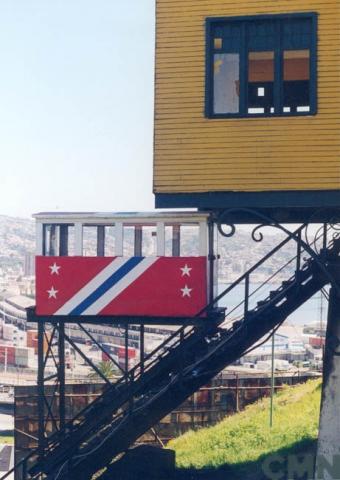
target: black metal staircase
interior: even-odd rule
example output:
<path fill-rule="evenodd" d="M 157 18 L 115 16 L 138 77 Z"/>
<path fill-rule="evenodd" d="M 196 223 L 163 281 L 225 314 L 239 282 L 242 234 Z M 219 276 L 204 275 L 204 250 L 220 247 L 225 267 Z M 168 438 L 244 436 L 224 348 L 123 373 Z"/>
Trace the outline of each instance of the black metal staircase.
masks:
<path fill-rule="evenodd" d="M 47 439 L 44 452 L 34 451 L 15 468 L 22 470 L 24 479 L 90 479 L 93 474 L 110 463 L 114 457 L 123 452 L 154 425 L 228 365 L 237 360 L 280 326 L 287 317 L 320 290 L 332 281 L 332 276 L 339 260 L 340 239 L 332 237 L 328 242 L 329 229 L 325 228 L 315 241 L 322 245 L 320 250 L 312 248 L 301 239 L 306 226 L 302 226 L 265 256 L 235 282 L 223 291 L 207 309 L 206 321 L 195 327 L 184 325 L 168 338 L 138 365 L 132 369 L 115 384 L 107 387 L 104 393 L 68 423 L 63 431 L 55 433 Z M 259 271 L 265 262 L 286 246 L 292 241 L 296 248 L 292 257 L 264 282 L 251 291 L 251 275 Z M 225 313 L 224 309 L 215 308 L 216 301 L 242 287 L 244 291 L 243 301 Z M 275 277 L 282 279 L 276 289 L 269 291 Z M 291 273 L 282 281 L 283 274 L 286 270 Z"/>

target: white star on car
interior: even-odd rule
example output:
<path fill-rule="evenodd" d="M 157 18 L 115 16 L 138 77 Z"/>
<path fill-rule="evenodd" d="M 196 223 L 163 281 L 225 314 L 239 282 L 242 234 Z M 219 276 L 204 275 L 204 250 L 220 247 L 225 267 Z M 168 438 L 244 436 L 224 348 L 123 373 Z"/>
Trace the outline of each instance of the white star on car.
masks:
<path fill-rule="evenodd" d="M 55 274 L 59 275 L 59 269 L 62 268 L 55 263 L 57 262 L 54 262 L 54 264 L 50 266 L 49 267 L 51 271 L 51 275 Z"/>
<path fill-rule="evenodd" d="M 49 299 L 52 298 L 57 299 L 57 296 L 58 290 L 57 290 L 52 286 L 50 290 L 47 290 L 47 292 L 49 295 Z"/>
<path fill-rule="evenodd" d="M 182 271 L 182 276 L 189 276 L 190 278 L 190 271 L 193 269 L 187 266 L 189 265 L 185 264 L 185 266 L 179 269 L 183 270 Z"/>
<path fill-rule="evenodd" d="M 185 286 L 182 290 L 181 288 L 182 293 L 182 297 L 191 297 L 191 293 L 190 293 L 193 289 L 188 288 L 188 287 L 186 284 Z"/>

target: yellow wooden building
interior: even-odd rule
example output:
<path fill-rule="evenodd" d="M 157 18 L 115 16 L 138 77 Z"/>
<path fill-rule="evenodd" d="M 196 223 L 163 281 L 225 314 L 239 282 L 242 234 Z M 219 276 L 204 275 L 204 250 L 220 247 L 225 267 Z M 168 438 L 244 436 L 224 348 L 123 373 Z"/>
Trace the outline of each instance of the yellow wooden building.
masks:
<path fill-rule="evenodd" d="M 226 208 L 236 206 L 312 211 L 319 207 L 335 207 L 340 204 L 340 0 L 157 0 L 155 102 L 154 190 L 157 207 Z"/>

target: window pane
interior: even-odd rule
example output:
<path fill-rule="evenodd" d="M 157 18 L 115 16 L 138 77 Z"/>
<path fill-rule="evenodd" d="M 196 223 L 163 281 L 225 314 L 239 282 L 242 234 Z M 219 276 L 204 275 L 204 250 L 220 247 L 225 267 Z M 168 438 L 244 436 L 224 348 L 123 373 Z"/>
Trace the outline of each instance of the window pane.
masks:
<path fill-rule="evenodd" d="M 284 112 L 310 112 L 310 50 L 292 50 L 284 52 L 284 108 Z"/>
<path fill-rule="evenodd" d="M 182 225 L 181 228 L 180 245 L 180 249 L 181 255 L 185 257 L 188 256 L 199 256 L 199 226 L 193 225 L 192 226 Z"/>
<path fill-rule="evenodd" d="M 274 15 L 236 19 L 213 19 L 209 24 L 209 48 L 211 55 L 207 62 L 211 90 L 207 92 L 207 115 L 226 116 L 232 114 L 244 116 L 253 116 L 257 115 L 270 116 L 285 114 L 310 114 L 315 105 L 316 80 L 310 69 L 317 62 L 313 52 L 316 47 L 316 27 L 315 14 L 284 17 Z"/>
<path fill-rule="evenodd" d="M 67 237 L 67 255 L 70 256 L 74 256 L 75 254 L 75 230 L 74 225 L 70 225 L 68 226 Z"/>
<path fill-rule="evenodd" d="M 134 256 L 135 254 L 134 249 L 135 251 L 135 227 L 131 226 L 128 226 L 124 225 L 123 228 L 123 256 L 128 257 Z"/>
<path fill-rule="evenodd" d="M 274 113 L 274 52 L 249 52 L 248 75 L 248 114 L 270 114 Z"/>
<path fill-rule="evenodd" d="M 83 226 L 83 256 L 97 256 L 97 226 Z"/>
<path fill-rule="evenodd" d="M 173 231 L 172 226 L 167 225 L 166 227 L 165 225 L 165 256 L 172 256 Z"/>
<path fill-rule="evenodd" d="M 300 49 L 309 48 L 312 38 L 312 21 L 310 18 L 300 19 L 296 19 L 284 20 L 282 29 L 283 33 L 283 49 L 290 50 L 295 50 Z"/>
<path fill-rule="evenodd" d="M 156 256 L 157 254 L 157 227 L 155 226 L 143 226 L 142 235 L 142 255 L 145 256 Z"/>
<path fill-rule="evenodd" d="M 277 32 L 277 24 L 275 21 L 265 20 L 263 21 L 252 21 L 248 22 L 247 27 L 247 38 L 249 50 L 256 51 L 269 51 L 275 48 L 276 44 Z"/>
<path fill-rule="evenodd" d="M 225 54 L 214 54 L 214 114 L 239 113 L 239 79 L 240 59 L 239 54 L 229 53 Z"/>
<path fill-rule="evenodd" d="M 113 226 L 105 226 L 105 256 L 115 256 L 115 230 Z"/>
<path fill-rule="evenodd" d="M 165 256 L 181 256 L 181 227 L 178 223 L 173 225 L 165 225 Z"/>
<path fill-rule="evenodd" d="M 236 22 L 231 22 L 229 23 L 222 23 L 215 26 L 213 35 L 214 41 L 214 46 L 215 50 L 219 50 L 223 49 L 223 53 L 238 53 L 240 49 L 241 37 L 241 33 L 242 27 L 240 23 Z"/>
<path fill-rule="evenodd" d="M 44 224 L 44 256 L 58 256 L 60 249 L 60 229 L 59 225 L 51 224 Z"/>
<path fill-rule="evenodd" d="M 44 256 L 70 256 L 74 255 L 75 251 L 75 238 L 74 225 L 70 225 L 64 224 L 60 225 L 54 224 L 44 224 Z"/>

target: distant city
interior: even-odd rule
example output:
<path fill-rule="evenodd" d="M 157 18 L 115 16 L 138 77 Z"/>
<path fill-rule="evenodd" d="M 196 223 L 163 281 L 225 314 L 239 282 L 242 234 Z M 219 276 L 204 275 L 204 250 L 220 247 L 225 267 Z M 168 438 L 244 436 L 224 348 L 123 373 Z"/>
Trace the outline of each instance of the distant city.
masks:
<path fill-rule="evenodd" d="M 35 237 L 34 222 L 29 219 L 24 219 L 5 216 L 0 216 L 0 292 L 6 292 L 14 294 L 19 294 L 34 297 L 34 267 Z"/>

